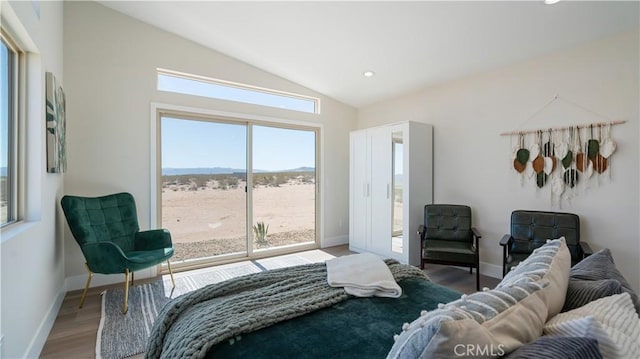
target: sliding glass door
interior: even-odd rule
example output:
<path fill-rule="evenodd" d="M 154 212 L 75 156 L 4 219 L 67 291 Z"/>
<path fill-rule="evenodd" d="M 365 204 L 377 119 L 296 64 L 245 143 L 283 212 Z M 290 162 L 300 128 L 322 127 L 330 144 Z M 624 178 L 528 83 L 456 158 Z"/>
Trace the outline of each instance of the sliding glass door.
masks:
<path fill-rule="evenodd" d="M 161 197 L 162 201 L 162 227 L 170 229 L 176 250 L 173 261 L 186 261 L 195 259 L 236 254 L 245 255 L 247 251 L 247 203 L 246 198 L 247 124 L 224 123 L 173 117 L 161 117 L 162 171 Z"/>
<path fill-rule="evenodd" d="M 258 257 L 315 246 L 317 238 L 316 228 L 317 216 L 317 129 L 264 123 L 255 124 L 250 122 L 165 114 L 160 117 L 160 145 L 161 173 L 160 198 L 161 226 L 171 232 L 175 248 L 172 264 L 184 267 L 201 266 L 213 261 Z"/>
<path fill-rule="evenodd" d="M 252 137 L 253 217 L 254 249 L 258 251 L 290 246 L 302 243 L 314 243 L 316 236 L 315 210 L 316 206 L 316 135 L 314 131 L 264 126 L 252 126 Z"/>

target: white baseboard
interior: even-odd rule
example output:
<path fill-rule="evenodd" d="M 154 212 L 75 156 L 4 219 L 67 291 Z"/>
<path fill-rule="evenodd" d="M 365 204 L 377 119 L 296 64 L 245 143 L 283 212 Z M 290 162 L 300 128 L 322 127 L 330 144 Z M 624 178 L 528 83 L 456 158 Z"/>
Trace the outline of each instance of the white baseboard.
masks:
<path fill-rule="evenodd" d="M 325 237 L 322 242 L 321 244 L 321 248 L 331 247 L 335 246 L 344 245 L 349 243 L 349 236 L 347 235 L 343 235 L 341 236 L 329 237 Z"/>
<path fill-rule="evenodd" d="M 480 262 L 480 273 L 484 275 L 498 279 L 502 279 L 502 266 L 483 262 Z"/>
<path fill-rule="evenodd" d="M 498 279 L 502 279 L 502 266 L 492 264 L 484 262 L 480 262 L 480 274 L 494 278 Z M 469 269 L 468 267 L 464 267 L 454 266 L 454 267 L 468 271 Z"/>
<path fill-rule="evenodd" d="M 40 355 L 56 319 L 63 302 L 66 292 L 64 288 L 60 288 L 53 302 L 30 343 L 25 353 L 24 358 L 38 358 Z"/>
<path fill-rule="evenodd" d="M 124 283 L 124 274 L 118 274 L 109 275 L 99 274 L 94 274 L 90 287 L 95 287 L 109 285 L 113 284 Z M 89 274 L 85 274 L 69 277 L 66 278 L 65 283 L 66 290 L 69 291 L 84 289 Z M 144 270 L 136 271 L 135 274 L 135 278 L 139 279 L 157 276 L 156 275 L 156 268 L 152 267 Z"/>

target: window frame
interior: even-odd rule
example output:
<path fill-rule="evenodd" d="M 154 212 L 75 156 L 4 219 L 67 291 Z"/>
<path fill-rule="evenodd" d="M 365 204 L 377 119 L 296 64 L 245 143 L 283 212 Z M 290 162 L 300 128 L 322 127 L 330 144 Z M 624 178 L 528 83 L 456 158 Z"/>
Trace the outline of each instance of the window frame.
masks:
<path fill-rule="evenodd" d="M 10 36 L 4 28 L 0 28 L 0 38 L 2 42 L 7 48 L 9 52 L 8 62 L 9 66 L 8 81 L 9 79 L 8 97 L 8 110 L 9 114 L 8 118 L 7 131 L 8 137 L 7 144 L 7 155 L 8 159 L 7 168 L 8 193 L 7 204 L 7 221 L 0 223 L 0 228 L 5 228 L 20 221 L 21 219 L 22 207 L 21 192 L 22 188 L 20 180 L 22 167 L 20 159 L 21 147 L 21 117 L 20 104 L 24 94 L 24 78 L 22 75 L 25 67 L 24 52 L 17 44 L 15 40 Z"/>
<path fill-rule="evenodd" d="M 231 101 L 286 110 L 314 114 L 320 114 L 320 99 L 315 97 L 302 95 L 293 93 L 235 82 L 214 78 L 175 71 L 161 68 L 157 68 L 156 71 L 157 90 L 166 92 L 184 94 L 190 96 L 198 96 L 225 101 Z M 202 84 L 207 84 L 225 88 L 239 90 L 251 93 L 262 94 L 294 100 L 312 102 L 313 104 L 313 111 L 308 111 L 300 109 L 279 106 L 259 101 L 246 101 L 241 98 L 233 99 L 211 95 L 199 94 L 183 92 L 160 88 L 160 76 L 170 77 Z"/>

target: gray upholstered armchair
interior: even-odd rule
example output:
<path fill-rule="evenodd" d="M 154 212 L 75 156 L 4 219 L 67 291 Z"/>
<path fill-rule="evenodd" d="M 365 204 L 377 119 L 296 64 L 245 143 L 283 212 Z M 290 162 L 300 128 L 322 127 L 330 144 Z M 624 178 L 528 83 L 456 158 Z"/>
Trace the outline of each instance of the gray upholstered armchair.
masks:
<path fill-rule="evenodd" d="M 580 241 L 580 221 L 577 215 L 569 213 L 536 211 L 516 210 L 511 213 L 511 233 L 504 235 L 500 242 L 503 249 L 503 275 L 529 256 L 535 249 L 543 245 L 549 239 L 555 239 L 564 236 L 571 255 L 572 266 L 593 252 L 588 244 Z"/>
<path fill-rule="evenodd" d="M 418 231 L 421 243 L 421 257 L 420 268 L 424 269 L 424 263 L 451 265 L 469 267 L 470 273 L 476 267 L 476 279 L 477 289 L 480 290 L 479 271 L 479 249 L 478 240 L 482 237 L 472 225 L 471 208 L 463 205 L 432 204 L 424 206 L 424 225 L 420 226 Z"/>
<path fill-rule="evenodd" d="M 94 273 L 109 274 L 125 274 L 125 291 L 123 307 L 123 314 L 128 311 L 128 298 L 129 282 L 133 283 L 133 272 L 154 266 L 166 260 L 173 285 L 175 284 L 169 261 L 174 252 L 171 236 L 167 229 L 159 229 L 144 231 L 139 230 L 135 201 L 132 195 L 128 193 L 119 193 L 100 197 L 64 196 L 61 201 L 62 207 L 70 229 L 81 249 L 85 258 L 89 276 L 80 303 L 82 307 Z"/>

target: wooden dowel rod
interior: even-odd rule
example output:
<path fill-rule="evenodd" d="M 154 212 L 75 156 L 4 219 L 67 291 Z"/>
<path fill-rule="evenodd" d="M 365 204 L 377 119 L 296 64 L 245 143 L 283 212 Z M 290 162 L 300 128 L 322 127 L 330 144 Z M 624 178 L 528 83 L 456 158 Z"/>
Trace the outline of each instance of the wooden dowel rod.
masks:
<path fill-rule="evenodd" d="M 540 129 L 534 130 L 528 130 L 516 131 L 504 132 L 499 135 L 502 136 L 517 135 L 522 134 L 537 133 L 540 131 L 546 132 L 550 130 L 553 131 L 568 129 L 572 127 L 578 129 L 583 128 L 587 128 L 593 126 L 603 126 L 623 124 L 627 122 L 626 120 L 616 120 L 618 121 L 604 122 L 600 122 L 585 124 L 571 126 L 567 126 L 547 128 Z"/>

